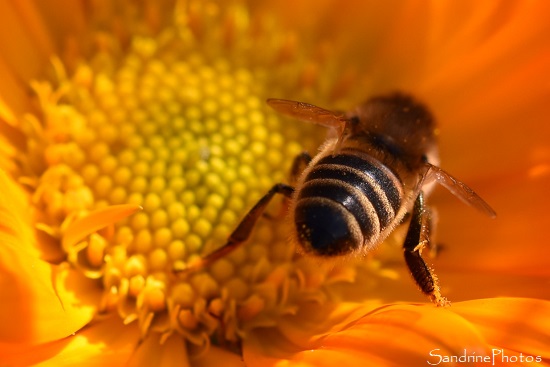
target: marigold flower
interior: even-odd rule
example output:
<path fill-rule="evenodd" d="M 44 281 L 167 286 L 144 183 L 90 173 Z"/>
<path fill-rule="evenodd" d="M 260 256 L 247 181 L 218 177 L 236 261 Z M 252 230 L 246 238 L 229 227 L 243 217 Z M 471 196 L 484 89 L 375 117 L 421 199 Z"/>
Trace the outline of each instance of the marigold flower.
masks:
<path fill-rule="evenodd" d="M 0 110 L 0 365 L 84 365 L 297 366 L 446 364 L 462 355 L 472 365 L 515 363 L 550 364 L 550 311 L 547 194 L 550 181 L 550 155 L 547 101 L 550 58 L 548 7 L 544 2 L 476 3 L 359 2 L 220 2 L 210 1 L 69 2 L 49 1 L 1 3 Z M 287 240 L 290 228 L 280 217 L 285 204 L 275 199 L 245 245 L 200 271 L 186 271 L 212 250 L 221 247 L 243 216 L 274 183 L 287 181 L 292 158 L 305 149 L 314 152 L 326 136 L 322 128 L 287 120 L 265 106 L 266 97 L 301 100 L 336 109 L 348 110 L 368 97 L 394 90 L 409 91 L 427 103 L 438 118 L 443 166 L 476 189 L 499 212 L 495 222 L 474 215 L 444 191 L 429 198 L 439 210 L 438 238 L 445 246 L 434 263 L 445 294 L 454 304 L 441 309 L 427 302 L 415 288 L 402 262 L 400 232 L 366 257 L 323 263 L 298 254 Z"/>

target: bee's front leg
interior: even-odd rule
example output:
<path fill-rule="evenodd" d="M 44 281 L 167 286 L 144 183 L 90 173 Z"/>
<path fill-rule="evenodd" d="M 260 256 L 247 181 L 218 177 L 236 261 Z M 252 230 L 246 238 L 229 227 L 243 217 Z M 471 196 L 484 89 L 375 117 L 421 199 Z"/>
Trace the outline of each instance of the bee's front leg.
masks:
<path fill-rule="evenodd" d="M 421 255 L 422 250 L 426 247 L 430 248 L 430 224 L 429 211 L 424 206 L 423 192 L 420 192 L 414 204 L 411 220 L 404 244 L 404 254 L 407 265 L 415 281 L 423 293 L 427 295 L 437 306 L 445 306 L 449 304 L 446 298 L 441 295 L 436 274 L 433 271 L 426 263 Z"/>
<path fill-rule="evenodd" d="M 254 206 L 245 216 L 228 238 L 227 242 L 221 247 L 202 258 L 197 262 L 190 265 L 185 269 L 178 273 L 188 273 L 196 271 L 210 265 L 217 260 L 227 255 L 236 249 L 248 239 L 257 221 L 264 212 L 267 206 L 275 194 L 282 194 L 286 197 L 290 197 L 294 191 L 294 187 L 280 183 L 274 185 Z"/>

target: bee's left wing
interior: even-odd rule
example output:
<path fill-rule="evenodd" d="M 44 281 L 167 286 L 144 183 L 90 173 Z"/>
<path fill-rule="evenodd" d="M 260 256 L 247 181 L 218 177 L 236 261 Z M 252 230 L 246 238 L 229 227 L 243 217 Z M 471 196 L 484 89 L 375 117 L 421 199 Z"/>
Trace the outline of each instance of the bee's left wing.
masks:
<path fill-rule="evenodd" d="M 270 98 L 266 101 L 268 105 L 278 112 L 287 116 L 295 118 L 302 121 L 312 123 L 331 128 L 335 128 L 339 132 L 343 131 L 348 120 L 341 114 L 327 110 L 317 106 L 303 102 L 281 99 Z"/>
<path fill-rule="evenodd" d="M 473 207 L 492 218 L 496 218 L 496 212 L 479 196 L 469 187 L 442 169 L 428 163 L 428 170 L 425 178 L 424 183 L 434 180 L 441 185 L 448 189 L 454 195 L 467 204 Z"/>

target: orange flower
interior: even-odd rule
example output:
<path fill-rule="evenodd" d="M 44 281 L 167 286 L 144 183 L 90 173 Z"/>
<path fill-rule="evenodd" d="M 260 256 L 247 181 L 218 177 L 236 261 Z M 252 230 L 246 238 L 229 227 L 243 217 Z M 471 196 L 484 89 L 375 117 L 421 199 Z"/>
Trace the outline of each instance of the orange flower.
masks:
<path fill-rule="evenodd" d="M 213 1 L 110 2 L 50 1 L 0 4 L 4 36 L 0 40 L 0 224 L 0 365 L 167 365 L 216 366 L 451 365 L 550 364 L 550 310 L 547 194 L 550 181 L 550 154 L 547 100 L 550 57 L 548 5 L 542 2 L 479 3 L 324 1 L 242 3 L 219 4 Z M 323 140 L 324 129 L 285 120 L 264 105 L 265 98 L 276 97 L 308 101 L 331 108 L 348 110 L 368 97 L 394 90 L 406 90 L 427 103 L 438 118 L 442 167 L 476 189 L 499 213 L 495 222 L 482 217 L 439 190 L 429 200 L 439 211 L 438 238 L 444 249 L 434 263 L 444 293 L 454 304 L 441 309 L 427 302 L 415 288 L 403 264 L 398 234 L 367 257 L 323 264 L 300 255 L 288 244 L 286 223 L 276 217 L 281 203 L 276 202 L 268 209 L 271 219 L 261 218 L 250 240 L 231 254 L 195 273 L 184 270 L 224 242 L 243 216 L 274 183 L 286 181 L 292 158 L 304 148 L 314 151 Z"/>

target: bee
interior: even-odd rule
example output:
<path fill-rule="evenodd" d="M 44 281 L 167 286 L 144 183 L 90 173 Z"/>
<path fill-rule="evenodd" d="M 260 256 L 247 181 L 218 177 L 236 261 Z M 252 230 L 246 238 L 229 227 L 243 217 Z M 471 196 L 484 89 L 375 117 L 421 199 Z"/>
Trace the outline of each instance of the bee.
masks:
<path fill-rule="evenodd" d="M 435 184 L 440 184 L 460 199 L 494 219 L 496 212 L 469 187 L 440 168 L 436 138 L 436 125 L 431 113 L 426 107 L 407 94 L 395 93 L 388 95 L 374 97 L 347 113 L 334 112 L 307 103 L 281 99 L 268 99 L 267 104 L 281 114 L 303 121 L 327 127 L 333 132 L 314 157 L 302 152 L 293 162 L 291 175 L 293 185 L 276 183 L 246 215 L 222 247 L 207 255 L 194 265 L 194 269 L 201 268 L 228 254 L 248 239 L 257 221 L 275 194 L 282 194 L 289 200 L 288 217 L 293 227 L 292 238 L 305 253 L 324 258 L 368 253 L 382 242 L 400 225 L 407 223 L 408 227 L 403 246 L 405 262 L 420 290 L 440 307 L 449 303 L 441 294 L 436 275 L 421 256 L 423 248 L 433 248 L 430 233 L 433 226 L 430 209 L 424 201 Z"/>

